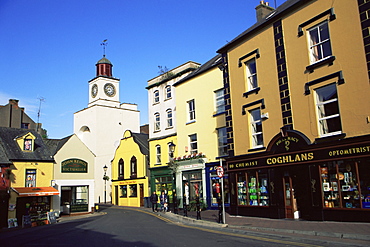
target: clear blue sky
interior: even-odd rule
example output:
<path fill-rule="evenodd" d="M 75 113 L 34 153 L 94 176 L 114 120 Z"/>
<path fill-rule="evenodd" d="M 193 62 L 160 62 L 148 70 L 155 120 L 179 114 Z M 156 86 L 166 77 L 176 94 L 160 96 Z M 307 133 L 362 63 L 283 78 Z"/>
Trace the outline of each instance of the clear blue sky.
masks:
<path fill-rule="evenodd" d="M 49 138 L 63 138 L 73 133 L 73 113 L 87 107 L 88 101 L 88 81 L 95 77 L 95 64 L 103 56 L 103 50 L 100 44 L 104 39 L 109 39 L 105 55 L 113 64 L 113 76 L 120 79 L 120 102 L 136 103 L 141 113 L 141 124 L 148 124 L 147 97 L 147 81 L 159 75 L 158 65 L 171 69 L 189 61 L 204 63 L 216 55 L 216 51 L 256 22 L 255 7 L 259 4 L 259 0 L 190 0 L 186 1 L 174 0 L 107 0 L 0 0 L 0 45 L 1 49 L 0 70 L 0 105 L 6 105 L 10 98 L 19 100 L 19 105 L 26 108 L 26 113 L 36 122 L 40 97 L 45 98 L 41 105 L 40 121 L 48 132 Z M 276 0 L 277 7 L 286 0 Z M 274 7 L 275 1 L 271 0 L 269 5 Z"/>

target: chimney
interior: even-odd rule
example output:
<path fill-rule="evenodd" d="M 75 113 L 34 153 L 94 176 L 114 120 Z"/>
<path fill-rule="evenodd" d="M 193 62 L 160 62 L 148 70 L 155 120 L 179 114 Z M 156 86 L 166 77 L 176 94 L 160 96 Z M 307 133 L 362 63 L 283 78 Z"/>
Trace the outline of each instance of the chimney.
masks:
<path fill-rule="evenodd" d="M 9 99 L 9 104 L 13 105 L 16 109 L 18 108 L 18 104 L 19 100 L 13 99 Z"/>
<path fill-rule="evenodd" d="M 259 5 L 255 8 L 256 10 L 256 14 L 257 22 L 259 22 L 265 18 L 267 16 L 273 11 L 275 10 L 274 8 L 269 6 L 269 3 L 262 0 Z"/>

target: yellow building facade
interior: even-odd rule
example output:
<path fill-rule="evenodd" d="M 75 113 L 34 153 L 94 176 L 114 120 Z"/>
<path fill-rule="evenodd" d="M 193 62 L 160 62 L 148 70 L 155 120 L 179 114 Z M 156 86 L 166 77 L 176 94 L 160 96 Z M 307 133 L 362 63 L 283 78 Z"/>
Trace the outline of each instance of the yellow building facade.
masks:
<path fill-rule="evenodd" d="M 262 1 L 258 7 L 267 10 L 264 16 L 252 27 L 244 32 L 218 51 L 223 57 L 225 96 L 227 110 L 226 121 L 230 156 L 227 160 L 230 183 L 234 185 L 235 195 L 231 200 L 231 212 L 245 215 L 278 218 L 297 218 L 321 220 L 364 220 L 363 214 L 370 214 L 368 168 L 370 163 L 369 134 L 370 96 L 367 50 L 368 24 L 367 5 L 361 1 L 296 1 L 288 1 L 275 10 Z"/>
<path fill-rule="evenodd" d="M 141 207 L 145 205 L 145 198 L 150 197 L 149 188 L 149 179 L 148 177 L 149 161 L 148 134 L 134 133 L 129 130 L 126 130 L 115 153 L 114 157 L 111 164 L 112 168 L 112 200 L 113 204 L 121 206 Z"/>
<path fill-rule="evenodd" d="M 215 56 L 197 70 L 182 80 L 174 84 L 176 89 L 177 125 L 177 157 L 175 158 L 176 170 L 176 189 L 181 200 L 180 208 L 184 202 L 188 204 L 200 197 L 207 206 L 217 206 L 217 196 L 219 195 L 215 190 L 216 184 L 220 184 L 220 180 L 216 173 L 216 167 L 220 166 L 220 159 L 227 155 L 225 114 L 224 95 L 222 71 L 217 67 L 221 62 L 221 56 Z M 228 189 L 226 193 L 228 199 Z"/>

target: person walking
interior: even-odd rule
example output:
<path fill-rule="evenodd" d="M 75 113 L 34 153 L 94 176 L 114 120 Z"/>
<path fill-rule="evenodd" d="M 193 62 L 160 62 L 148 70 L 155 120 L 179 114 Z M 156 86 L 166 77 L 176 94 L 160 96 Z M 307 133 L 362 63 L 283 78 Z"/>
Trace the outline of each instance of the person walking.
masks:
<path fill-rule="evenodd" d="M 158 211 L 158 207 L 157 203 L 158 201 L 158 197 L 155 191 L 154 191 L 152 195 L 150 196 L 150 200 L 152 204 L 152 210 L 153 212 L 157 211 L 156 212 Z"/>

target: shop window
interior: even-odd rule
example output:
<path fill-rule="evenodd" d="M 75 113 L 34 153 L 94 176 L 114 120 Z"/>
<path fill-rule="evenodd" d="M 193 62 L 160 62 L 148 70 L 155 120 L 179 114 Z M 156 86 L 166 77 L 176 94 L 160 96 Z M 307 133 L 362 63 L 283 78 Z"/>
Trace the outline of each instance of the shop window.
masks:
<path fill-rule="evenodd" d="M 137 160 L 135 156 L 134 155 L 131 159 L 130 163 L 131 165 L 131 178 L 136 178 L 137 176 Z"/>
<path fill-rule="evenodd" d="M 36 187 L 36 169 L 26 169 L 26 176 L 25 187 Z"/>
<path fill-rule="evenodd" d="M 221 178 L 218 177 L 215 172 L 212 172 L 211 179 L 210 179 L 212 191 L 211 196 L 211 205 L 214 206 L 218 206 L 218 201 L 222 199 L 221 194 L 222 191 L 221 186 Z M 229 180 L 227 176 L 225 176 L 223 177 L 224 181 L 224 201 L 225 205 L 229 205 L 230 201 L 229 184 Z"/>
<path fill-rule="evenodd" d="M 242 173 L 238 174 L 238 180 L 237 184 L 238 190 L 238 205 L 261 206 L 269 206 L 268 178 L 268 174 L 264 172 L 254 171 L 249 171 L 246 173 Z"/>
<path fill-rule="evenodd" d="M 120 185 L 120 197 L 125 198 L 127 198 L 127 185 Z"/>
<path fill-rule="evenodd" d="M 156 177 L 155 180 L 155 190 L 158 196 L 162 194 L 164 191 L 167 196 L 169 203 L 172 203 L 174 194 L 173 196 L 172 177 L 170 176 L 165 176 L 161 177 Z"/>
<path fill-rule="evenodd" d="M 322 188 L 323 208 L 370 208 L 366 203 L 365 198 L 367 198 L 370 202 L 369 187 L 369 179 L 366 175 L 366 168 L 364 172 L 364 180 L 359 182 L 358 166 L 359 162 L 357 161 L 348 160 L 344 161 L 337 161 L 329 162 L 320 166 L 321 182 Z M 364 188 L 364 192 L 360 190 Z"/>
<path fill-rule="evenodd" d="M 129 185 L 130 197 L 137 197 L 137 184 L 131 184 L 133 185 Z"/>

